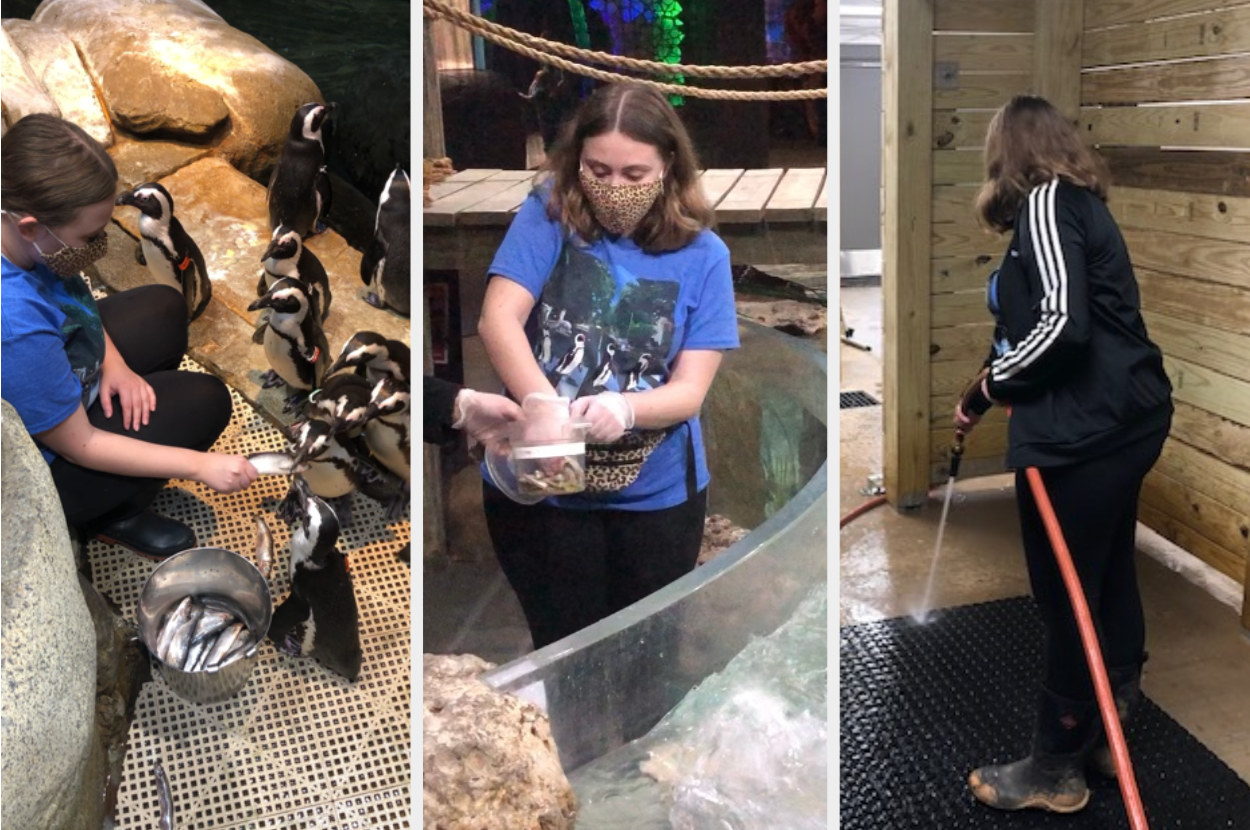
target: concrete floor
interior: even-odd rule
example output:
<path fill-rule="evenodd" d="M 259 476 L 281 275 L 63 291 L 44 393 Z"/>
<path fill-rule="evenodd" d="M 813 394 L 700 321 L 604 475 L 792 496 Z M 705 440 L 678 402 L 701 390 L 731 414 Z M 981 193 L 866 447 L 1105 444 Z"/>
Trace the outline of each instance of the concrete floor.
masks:
<path fill-rule="evenodd" d="M 1236 612 L 1139 550 L 1139 572 L 1147 619 L 1147 646 L 1150 656 L 1142 678 L 1144 692 L 1248 782 L 1250 774 L 1250 642 Z M 941 505 L 936 494 L 925 507 L 903 514 L 886 505 L 861 516 L 840 532 L 840 622 L 844 625 L 904 615 L 920 606 L 934 552 Z M 944 537 L 932 605 L 937 608 L 1018 596 L 1029 592 L 1020 543 L 1012 478 L 1009 474 L 957 482 Z M 872 346 L 868 353 L 842 344 L 840 391 L 864 390 L 880 401 L 882 369 L 881 286 L 841 288 L 840 300 L 847 325 L 854 330 L 853 340 Z M 882 407 L 847 409 L 840 413 L 840 456 L 839 515 L 844 515 L 870 498 L 861 492 L 869 476 L 882 472 Z"/>

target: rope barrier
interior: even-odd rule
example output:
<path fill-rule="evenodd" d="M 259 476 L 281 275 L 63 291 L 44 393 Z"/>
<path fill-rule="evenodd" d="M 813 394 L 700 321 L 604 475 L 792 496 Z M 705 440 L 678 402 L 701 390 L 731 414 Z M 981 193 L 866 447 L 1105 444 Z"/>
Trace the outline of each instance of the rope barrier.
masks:
<path fill-rule="evenodd" d="M 764 66 L 698 66 L 642 60 L 582 49 L 508 28 L 452 7 L 438 0 L 423 0 L 423 16 L 433 19 L 443 19 L 501 46 L 537 61 L 574 73 L 611 83 L 624 79 L 654 87 L 665 93 L 720 100 L 799 100 L 827 98 L 827 88 L 766 91 L 740 90 L 727 90 L 663 83 L 584 66 L 527 45 L 532 43 L 556 53 L 578 58 L 589 62 L 670 76 L 681 74 L 696 77 L 739 78 L 789 77 L 827 72 L 827 60 Z"/>

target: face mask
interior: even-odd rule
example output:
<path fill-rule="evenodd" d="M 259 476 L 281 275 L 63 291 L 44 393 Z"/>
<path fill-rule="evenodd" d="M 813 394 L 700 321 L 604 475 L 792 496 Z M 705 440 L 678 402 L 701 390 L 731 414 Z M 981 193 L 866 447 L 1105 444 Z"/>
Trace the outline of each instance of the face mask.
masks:
<path fill-rule="evenodd" d="M 646 215 L 663 190 L 663 177 L 649 183 L 613 185 L 599 180 L 583 168 L 578 175 L 584 192 L 600 225 L 611 234 L 626 235 L 632 232 Z"/>
<path fill-rule="evenodd" d="M 79 247 L 68 246 L 48 227 L 48 232 L 64 246 L 53 253 L 45 253 L 35 242 L 33 244 L 42 257 L 46 265 L 56 274 L 66 277 L 76 275 L 89 265 L 104 257 L 107 253 L 108 243 L 107 233 L 103 230 L 88 240 L 86 245 Z"/>

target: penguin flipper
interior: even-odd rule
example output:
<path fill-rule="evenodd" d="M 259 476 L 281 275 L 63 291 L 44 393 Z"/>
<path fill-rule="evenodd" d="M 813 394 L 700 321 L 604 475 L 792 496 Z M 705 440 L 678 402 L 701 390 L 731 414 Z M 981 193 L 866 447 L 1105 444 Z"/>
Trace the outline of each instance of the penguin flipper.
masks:
<path fill-rule="evenodd" d="M 375 281 L 377 264 L 386 256 L 386 247 L 383 241 L 375 234 L 363 253 L 360 266 L 360 273 L 362 281 L 365 285 L 371 285 Z"/>
<path fill-rule="evenodd" d="M 309 618 L 311 609 L 306 600 L 292 592 L 274 611 L 267 637 L 279 650 L 283 650 L 288 636 L 296 626 Z"/>
<path fill-rule="evenodd" d="M 138 264 L 146 267 L 147 263 L 143 251 L 142 243 L 141 242 L 136 246 L 135 253 L 135 259 Z"/>

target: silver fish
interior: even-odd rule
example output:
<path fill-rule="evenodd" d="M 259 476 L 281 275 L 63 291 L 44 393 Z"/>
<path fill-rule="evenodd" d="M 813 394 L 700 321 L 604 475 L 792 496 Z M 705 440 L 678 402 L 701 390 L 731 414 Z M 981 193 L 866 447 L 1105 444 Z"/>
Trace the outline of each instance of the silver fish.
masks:
<path fill-rule="evenodd" d="M 171 642 L 181 624 L 188 618 L 192 608 L 192 598 L 188 595 L 180 601 L 168 615 L 159 632 L 156 645 L 157 656 L 164 659 L 169 650 Z"/>
<path fill-rule="evenodd" d="M 211 670 L 220 666 L 222 660 L 234 645 L 236 640 L 246 632 L 246 627 L 241 623 L 235 623 L 218 635 L 206 660 L 206 668 Z"/>
<path fill-rule="evenodd" d="M 261 452 L 248 455 L 248 459 L 260 475 L 281 475 L 288 476 L 293 475 L 306 469 L 306 465 L 296 465 L 295 459 L 283 452 Z"/>
<path fill-rule="evenodd" d="M 264 578 L 268 579 L 272 567 L 273 551 L 273 542 L 271 533 L 262 516 L 258 515 L 256 519 L 256 531 L 255 540 L 256 562 L 258 570 Z"/>
<path fill-rule="evenodd" d="M 173 830 L 174 825 L 172 792 L 166 775 L 159 761 L 154 763 L 153 770 L 156 781 L 160 809 L 159 830 Z"/>
<path fill-rule="evenodd" d="M 195 630 L 192 636 L 192 642 L 201 642 L 220 631 L 237 620 L 237 616 L 232 611 L 211 609 L 206 605 Z"/>
<path fill-rule="evenodd" d="M 239 637 L 231 648 L 221 660 L 217 667 L 224 667 L 245 654 L 255 646 L 256 640 L 248 632 Z"/>
<path fill-rule="evenodd" d="M 198 663 L 202 662 L 203 657 L 207 651 L 211 646 L 212 641 L 209 637 L 193 642 L 187 651 L 184 659 L 179 665 L 182 671 L 187 672 L 197 671 L 196 667 Z"/>

